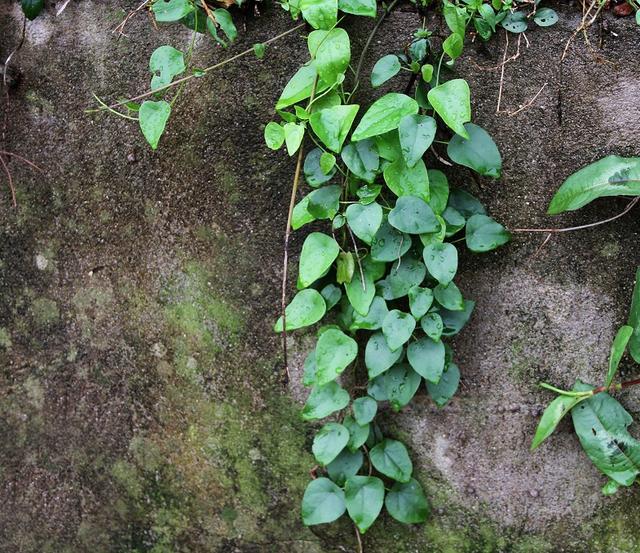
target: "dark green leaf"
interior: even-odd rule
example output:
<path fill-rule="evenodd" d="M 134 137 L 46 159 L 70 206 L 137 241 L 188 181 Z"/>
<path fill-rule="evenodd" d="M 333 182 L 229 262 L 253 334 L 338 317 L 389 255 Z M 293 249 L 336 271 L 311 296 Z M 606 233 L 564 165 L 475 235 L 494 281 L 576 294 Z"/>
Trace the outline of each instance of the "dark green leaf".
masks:
<path fill-rule="evenodd" d="M 477 198 L 462 189 L 452 189 L 450 193 L 448 206 L 453 208 L 460 213 L 463 217 L 467 219 L 476 214 L 486 215 L 486 212 L 484 208 Z"/>
<path fill-rule="evenodd" d="M 227 10 L 221 8 L 214 10 L 213 14 L 217 24 L 224 33 L 230 42 L 234 42 L 238 35 L 237 30 L 231 16 Z"/>
<path fill-rule="evenodd" d="M 334 185 L 326 186 L 312 192 L 306 196 L 294 207 L 291 224 L 293 229 L 295 230 L 310 222 L 320 219 L 332 219 L 338 211 L 339 207 L 339 201 L 342 190 L 340 186 Z"/>
<path fill-rule="evenodd" d="M 371 422 L 375 417 L 377 410 L 377 402 L 371 397 L 366 396 L 354 400 L 352 407 L 355 419 L 358 424 L 363 425 Z"/>
<path fill-rule="evenodd" d="M 378 401 L 389 401 L 394 410 L 398 411 L 409 403 L 417 391 L 422 380 L 421 376 L 417 373 L 407 364 L 402 363 L 395 365 L 390 369 L 379 376 L 369 383 L 368 390 L 368 394 Z"/>
<path fill-rule="evenodd" d="M 345 501 L 349 515 L 356 525 L 360 533 L 364 534 L 377 518 L 383 506 L 384 492 L 384 484 L 379 478 L 368 476 L 353 476 L 346 481 L 345 488 Z"/>
<path fill-rule="evenodd" d="M 460 291 L 454 282 L 451 282 L 447 285 L 438 284 L 433 290 L 434 296 L 438 303 L 448 310 L 455 311 L 460 311 L 464 309 L 464 301 Z"/>
<path fill-rule="evenodd" d="M 388 313 L 388 309 L 383 298 L 376 296 L 372 300 L 368 313 L 364 316 L 360 315 L 358 312 L 354 311 L 352 321 L 349 327 L 350 332 L 362 329 L 369 330 L 376 330 L 381 328 L 385 317 Z"/>
<path fill-rule="evenodd" d="M 401 346 L 395 350 L 390 349 L 384 336 L 381 332 L 377 332 L 370 337 L 365 348 L 365 362 L 368 372 L 369 379 L 373 379 L 388 370 L 397 362 L 401 359 L 403 352 Z"/>
<path fill-rule="evenodd" d="M 571 411 L 574 427 L 583 448 L 596 467 L 611 479 L 624 486 L 631 486 L 640 472 L 640 443 L 628 433 L 627 428 L 634 420 L 618 401 L 606 393 L 599 393 L 583 401 Z M 578 382 L 574 388 L 578 391 L 585 391 L 593 387 Z"/>
<path fill-rule="evenodd" d="M 458 255 L 457 250 L 453 244 L 446 243 L 440 244 L 432 244 L 424 248 L 424 261 L 429 272 L 439 283 L 445 286 L 451 282 L 455 276 L 458 266 Z"/>
<path fill-rule="evenodd" d="M 402 232 L 410 234 L 419 234 L 435 232 L 439 230 L 440 225 L 431 207 L 421 198 L 414 196 L 404 196 L 399 197 L 394 208 L 390 212 L 388 218 L 389 224 Z"/>
<path fill-rule="evenodd" d="M 302 418 L 306 420 L 321 419 L 326 417 L 333 413 L 346 407 L 349 403 L 349 395 L 347 391 L 341 388 L 337 382 L 333 381 L 323 386 L 317 386 L 313 388 L 308 398 L 302 411 Z"/>
<path fill-rule="evenodd" d="M 383 134 L 397 128 L 401 119 L 406 115 L 417 113 L 419 108 L 417 102 L 411 98 L 403 94 L 395 93 L 390 93 L 375 101 L 365 114 L 354 132 L 352 138 L 353 141 L 357 141 Z"/>
<path fill-rule="evenodd" d="M 449 196 L 449 186 L 446 176 L 440 170 L 432 170 L 428 170 L 428 175 L 430 194 L 429 204 L 436 215 L 442 214 L 446 208 Z"/>
<path fill-rule="evenodd" d="M 325 286 L 320 292 L 325 301 L 327 311 L 333 308 L 340 300 L 342 296 L 342 292 L 340 288 L 330 283 Z"/>
<path fill-rule="evenodd" d="M 337 170 L 335 167 L 328 173 L 325 174 L 320 165 L 320 161 L 323 153 L 320 148 L 315 148 L 308 153 L 305 159 L 304 166 L 304 172 L 307 183 L 313 187 L 318 187 L 332 179 Z"/>
<path fill-rule="evenodd" d="M 370 139 L 366 139 L 358 142 L 353 142 L 344 147 L 342 151 L 341 156 L 346 166 L 353 174 L 369 183 L 373 183 L 377 175 L 379 167 L 379 156 L 374 142 Z"/>
<path fill-rule="evenodd" d="M 376 292 L 374 283 L 370 276 L 365 274 L 364 284 L 359 274 L 357 278 L 353 278 L 350 283 L 345 283 L 345 289 L 349 301 L 357 313 L 363 316 L 368 314 Z"/>
<path fill-rule="evenodd" d="M 337 485 L 327 478 L 321 477 L 310 482 L 305 491 L 302 503 L 302 519 L 304 524 L 308 526 L 313 525 L 332 522 L 339 518 L 345 511 L 345 494 Z"/>
<path fill-rule="evenodd" d="M 396 55 L 389 54 L 379 59 L 374 66 L 371 75 L 371 83 L 374 88 L 379 87 L 398 73 L 401 69 L 400 61 Z"/>
<path fill-rule="evenodd" d="M 392 351 L 398 349 L 409 340 L 416 325 L 416 321 L 410 314 L 404 313 L 395 309 L 388 314 L 383 323 L 382 330 L 388 345 Z"/>
<path fill-rule="evenodd" d="M 427 518 L 430 510 L 429 505 L 420 484 L 414 479 L 410 479 L 408 483 L 396 482 L 386 496 L 385 505 L 387 510 L 392 517 L 400 522 L 407 524 L 423 523 Z"/>
<path fill-rule="evenodd" d="M 425 337 L 409 344 L 407 351 L 407 359 L 414 370 L 428 381 L 434 383 L 438 383 L 444 370 L 445 364 L 445 349 L 444 344 L 440 341 L 434 342 L 431 338 Z"/>
<path fill-rule="evenodd" d="M 411 478 L 413 466 L 405 446 L 400 441 L 389 439 L 385 439 L 370 450 L 370 458 L 373 465 L 379 472 L 390 478 L 399 482 L 408 482 Z"/>
<path fill-rule="evenodd" d="M 356 475 L 362 466 L 363 462 L 363 455 L 360 450 L 352 451 L 345 449 L 326 467 L 329 476 L 337 485 L 342 486 L 345 484 L 346 480 Z"/>
<path fill-rule="evenodd" d="M 609 196 L 640 196 L 640 157 L 626 158 L 615 156 L 608 156 L 583 168 L 570 176 L 561 186 L 553 197 L 548 209 L 548 214 L 557 214 L 578 209 L 598 198 Z"/>
<path fill-rule="evenodd" d="M 312 325 L 319 321 L 324 315 L 326 311 L 326 305 L 324 300 L 320 293 L 312 289 L 299 291 L 285 310 L 286 320 L 286 326 L 287 330 L 292 330 Z M 274 328 L 275 332 L 282 332 L 282 317 L 280 317 L 276 323 Z"/>
<path fill-rule="evenodd" d="M 386 222 L 383 222 L 371 243 L 371 258 L 376 261 L 381 261 L 388 262 L 397 260 L 409 250 L 411 246 L 411 237 L 398 231 Z"/>
<path fill-rule="evenodd" d="M 338 255 L 340 249 L 335 239 L 322 233 L 314 232 L 307 236 L 303 245 L 299 262 L 299 274 L 298 279 L 299 287 L 305 288 L 314 282 L 324 274 L 331 266 Z"/>
<path fill-rule="evenodd" d="M 139 125 L 144 136 L 147 141 L 154 150 L 157 148 L 159 140 L 165 129 L 166 123 L 171 113 L 171 107 L 169 103 L 165 101 L 153 101 L 147 100 L 142 103 L 139 112 Z"/>
<path fill-rule="evenodd" d="M 318 385 L 324 385 L 336 379 L 357 356 L 357 343 L 351 338 L 338 329 L 333 328 L 324 332 L 319 338 L 316 347 L 316 377 Z"/>
<path fill-rule="evenodd" d="M 436 123 L 435 119 L 429 116 L 419 115 L 407 115 L 400 121 L 398 130 L 402 153 L 408 167 L 413 167 L 420 160 L 435 138 L 436 130 Z"/>
<path fill-rule="evenodd" d="M 478 252 L 484 252 L 492 250 L 508 242 L 511 236 L 509 232 L 501 225 L 486 215 L 473 215 L 467 222 L 465 239 L 467 246 L 471 251 Z"/>
<path fill-rule="evenodd" d="M 349 438 L 347 446 L 350 451 L 354 451 L 360 448 L 366 441 L 369 435 L 370 428 L 368 423 L 361 425 L 356 422 L 354 418 L 350 416 L 346 416 L 343 421 L 343 425 L 349 430 Z"/>
<path fill-rule="evenodd" d="M 409 289 L 408 293 L 410 309 L 411 313 L 416 320 L 420 320 L 427 312 L 433 303 L 433 294 L 431 289 L 427 288 L 422 288 L 416 285 Z"/>
<path fill-rule="evenodd" d="M 468 321 L 475 306 L 475 302 L 471 300 L 465 300 L 463 306 L 463 310 L 459 311 L 444 309 L 439 309 L 439 314 L 445 327 L 441 335 L 449 337 L 458 333 Z"/>
<path fill-rule="evenodd" d="M 442 319 L 438 313 L 432 312 L 434 313 L 428 313 L 422 317 L 421 321 L 421 326 L 426 335 L 430 337 L 433 341 L 438 341 L 442 335 L 443 331 L 443 323 Z"/>
<path fill-rule="evenodd" d="M 450 363 L 442 375 L 438 383 L 435 384 L 427 380 L 426 384 L 429 394 L 438 407 L 442 407 L 448 403 L 455 393 L 458 387 L 460 376 L 459 368 L 454 363 Z"/>
<path fill-rule="evenodd" d="M 466 123 L 464 126 L 469 136 L 468 140 L 457 135 L 455 135 L 448 144 L 447 153 L 450 159 L 456 163 L 470 168 L 482 175 L 494 178 L 499 178 L 501 173 L 502 162 L 500 154 L 497 147 L 489 134 L 482 128 L 472 123 Z"/>
<path fill-rule="evenodd" d="M 335 459 L 338 455 L 346 446 L 349 440 L 350 436 L 349 430 L 345 426 L 332 422 L 325 425 L 320 429 L 314 438 L 312 449 L 315 458 L 320 465 L 325 466 Z"/>
<path fill-rule="evenodd" d="M 40 14 L 44 7 L 44 0 L 21 0 L 21 7 L 24 14 L 27 19 L 33 20 Z"/>

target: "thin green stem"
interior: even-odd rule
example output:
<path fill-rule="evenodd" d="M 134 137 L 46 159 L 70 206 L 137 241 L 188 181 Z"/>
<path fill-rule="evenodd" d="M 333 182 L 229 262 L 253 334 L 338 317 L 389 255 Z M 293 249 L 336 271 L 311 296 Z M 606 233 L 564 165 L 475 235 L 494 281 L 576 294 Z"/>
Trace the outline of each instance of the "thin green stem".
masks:
<path fill-rule="evenodd" d="M 581 392 L 562 390 L 544 382 L 542 382 L 538 385 L 543 388 L 554 392 L 560 395 L 571 397 L 584 397 L 593 395 L 594 391 L 592 390 Z"/>
<path fill-rule="evenodd" d="M 102 106 L 102 110 L 93 110 L 98 111 L 107 110 L 107 111 L 125 119 L 136 121 L 140 120 L 139 119 L 122 113 L 117 111 L 104 103 L 97 95 L 93 94 L 94 97 L 98 103 L 98 104 Z"/>

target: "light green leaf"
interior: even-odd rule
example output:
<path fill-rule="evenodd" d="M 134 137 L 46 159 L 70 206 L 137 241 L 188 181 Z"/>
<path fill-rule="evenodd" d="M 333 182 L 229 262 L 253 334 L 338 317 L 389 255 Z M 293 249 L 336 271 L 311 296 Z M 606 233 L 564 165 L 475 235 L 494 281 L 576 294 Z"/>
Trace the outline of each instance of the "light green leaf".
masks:
<path fill-rule="evenodd" d="M 401 119 L 406 115 L 414 114 L 418 112 L 419 106 L 415 100 L 403 94 L 395 93 L 390 93 L 375 101 L 365 114 L 354 132 L 352 138 L 353 141 L 357 141 L 383 134 L 397 128 Z"/>
<path fill-rule="evenodd" d="M 345 426 L 332 422 L 325 425 L 319 430 L 313 440 L 312 451 L 316 460 L 320 465 L 325 466 L 335 459 L 338 455 L 346 446 L 349 440 L 350 435 L 348 430 Z"/>
<path fill-rule="evenodd" d="M 362 466 L 363 462 L 363 455 L 361 451 L 357 450 L 353 452 L 345 448 L 326 468 L 329 476 L 334 482 L 340 486 L 344 485 L 346 480 L 356 475 Z"/>
<path fill-rule="evenodd" d="M 407 364 L 402 363 L 395 365 L 370 382 L 368 388 L 368 394 L 378 401 L 389 401 L 391 406 L 394 411 L 398 411 L 408 404 L 414 396 L 422 380 L 421 376 L 417 373 Z"/>
<path fill-rule="evenodd" d="M 392 517 L 400 522 L 407 524 L 415 524 L 425 522 L 430 511 L 428 502 L 420 485 L 415 479 L 410 479 L 407 483 L 396 482 L 387 494 L 385 498 L 385 506 L 387 510 Z"/>
<path fill-rule="evenodd" d="M 371 276 L 364 274 L 364 284 L 360 276 L 354 278 L 349 282 L 345 284 L 346 293 L 349 301 L 357 313 L 365 317 L 368 313 L 376 292 L 374 282 L 370 277 Z"/>
<path fill-rule="evenodd" d="M 316 380 L 319 385 L 324 385 L 336 379 L 345 369 L 348 365 L 354 361 L 357 355 L 357 343 L 351 338 L 338 329 L 330 328 L 321 334 L 316 345 Z"/>
<path fill-rule="evenodd" d="M 330 86 L 336 83 L 339 75 L 343 74 L 346 70 L 349 64 L 351 57 L 350 41 L 347 32 L 341 28 L 335 28 L 329 31 L 320 30 L 311 32 L 308 38 L 308 46 L 310 54 L 314 58 L 317 71 L 321 79 Z"/>
<path fill-rule="evenodd" d="M 455 276 L 458 266 L 458 252 L 454 245 L 449 243 L 443 243 L 441 244 L 432 244 L 425 247 L 423 253 L 424 261 L 429 272 L 439 283 L 446 286 Z"/>
<path fill-rule="evenodd" d="M 337 485 L 327 478 L 319 477 L 309 483 L 304 494 L 302 504 L 302 519 L 304 524 L 308 526 L 332 522 L 338 519 L 346 511 L 344 492 Z"/>
<path fill-rule="evenodd" d="M 151 90 L 155 90 L 168 84 L 172 81 L 174 76 L 178 75 L 185 71 L 186 67 L 184 61 L 184 56 L 182 52 L 168 45 L 157 48 L 150 57 L 149 65 L 150 71 L 154 74 L 151 81 Z"/>
<path fill-rule="evenodd" d="M 464 126 L 468 134 L 469 138 L 465 139 L 457 135 L 452 138 L 447 147 L 447 153 L 450 159 L 456 163 L 470 168 L 482 175 L 494 178 L 499 178 L 501 173 L 502 162 L 500 154 L 497 147 L 489 134 L 482 128 L 472 123 L 466 123 Z"/>
<path fill-rule="evenodd" d="M 393 162 L 402 157 L 401 147 L 399 139 L 399 134 L 393 130 L 383 134 L 375 136 L 373 139 L 374 140 L 378 151 L 381 158 Z"/>
<path fill-rule="evenodd" d="M 337 170 L 335 167 L 325 174 L 320 165 L 320 161 L 324 152 L 319 148 L 315 148 L 308 153 L 305 159 L 303 170 L 304 170 L 305 178 L 308 184 L 313 187 L 316 188 L 331 180 L 335 174 Z"/>
<path fill-rule="evenodd" d="M 373 465 L 379 472 L 390 478 L 399 482 L 410 482 L 413 466 L 405 446 L 400 441 L 389 439 L 385 439 L 370 450 L 370 458 Z"/>
<path fill-rule="evenodd" d="M 314 282 L 324 274 L 331 266 L 337 257 L 340 249 L 335 239 L 322 233 L 315 232 L 307 236 L 303 245 L 300 257 L 298 282 L 300 288 L 305 288 Z"/>
<path fill-rule="evenodd" d="M 220 8 L 215 10 L 214 10 L 213 14 L 216 22 L 222 30 L 227 37 L 230 42 L 234 42 L 238 35 L 238 33 L 232 18 L 228 11 L 224 9 Z M 208 23 L 210 20 L 208 18 Z"/>
<path fill-rule="evenodd" d="M 292 215 L 292 228 L 296 230 L 306 224 L 315 220 L 324 219 L 332 219 L 337 213 L 339 209 L 339 200 L 342 190 L 340 186 L 336 185 L 329 185 L 313 191 L 302 199 L 294 208 Z"/>
<path fill-rule="evenodd" d="M 455 132 L 464 138 L 469 138 L 468 132 L 463 125 L 471 120 L 470 94 L 469 86 L 466 81 L 462 79 L 453 79 L 429 90 L 428 95 L 428 100 L 438 114 L 449 127 Z"/>
<path fill-rule="evenodd" d="M 640 157 L 626 158 L 615 156 L 608 156 L 583 168 L 570 176 L 561 186 L 553 197 L 548 209 L 548 214 L 557 214 L 578 209 L 598 198 L 610 196 L 640 196 Z"/>
<path fill-rule="evenodd" d="M 297 103 L 310 97 L 318 75 L 314 63 L 310 62 L 301 67 L 290 80 L 285 87 L 276 105 L 276 110 L 280 110 Z M 321 81 L 316 86 L 316 94 L 323 92 L 329 86 Z"/>
<path fill-rule="evenodd" d="M 636 363 L 640 363 L 640 268 L 638 268 L 636 272 L 636 279 L 632 297 L 632 301 L 628 321 L 628 325 L 632 327 L 634 330 L 629 342 L 629 353 Z"/>
<path fill-rule="evenodd" d="M 433 117 L 421 115 L 407 115 L 400 121 L 398 131 L 402 154 L 408 167 L 414 167 L 431 145 L 435 137 L 437 125 Z"/>
<path fill-rule="evenodd" d="M 428 173 L 424 161 L 418 160 L 415 166 L 411 168 L 407 166 L 403 158 L 399 158 L 394 162 L 387 165 L 383 172 L 385 181 L 390 190 L 399 197 L 404 196 L 415 196 L 420 198 L 426 202 L 430 200 Z"/>
<path fill-rule="evenodd" d="M 434 383 L 438 383 L 444 370 L 445 364 L 445 349 L 444 344 L 440 341 L 434 342 L 431 338 L 425 337 L 411 343 L 407 349 L 407 359 L 414 370 L 428 381 Z"/>
<path fill-rule="evenodd" d="M 354 400 L 352 406 L 356 422 L 361 425 L 369 423 L 374 419 L 377 411 L 377 402 L 371 397 L 366 396 Z"/>
<path fill-rule="evenodd" d="M 310 122 L 312 129 L 321 141 L 332 151 L 339 153 L 351 127 L 359 109 L 359 105 L 342 105 L 322 110 L 311 115 Z"/>
<path fill-rule="evenodd" d="M 371 83 L 374 89 L 380 86 L 397 74 L 401 69 L 400 59 L 396 55 L 390 54 L 379 59 L 374 66 L 371 75 Z"/>
<path fill-rule="evenodd" d="M 285 308 L 286 322 L 286 326 L 287 330 L 292 330 L 312 325 L 319 321 L 324 315 L 326 311 L 326 305 L 324 300 L 320 293 L 312 289 L 306 289 L 297 293 L 289 305 Z M 282 317 L 280 317 L 276 323 L 274 328 L 275 332 L 282 332 Z"/>
<path fill-rule="evenodd" d="M 316 386 L 316 370 L 315 355 L 315 351 L 311 351 L 307 356 L 304 363 L 303 370 L 303 386 Z"/>
<path fill-rule="evenodd" d="M 492 250 L 508 242 L 511 237 L 510 233 L 501 225 L 486 215 L 474 215 L 467 221 L 466 228 L 466 233 L 465 237 L 467 246 L 471 251 L 478 252 L 484 252 Z"/>
<path fill-rule="evenodd" d="M 445 370 L 437 384 L 435 384 L 427 380 L 426 384 L 429 394 L 438 407 L 442 407 L 448 403 L 457 390 L 460 378 L 460 372 L 458 366 L 450 362 L 446 370 Z"/>
<path fill-rule="evenodd" d="M 307 420 L 321 419 L 330 415 L 335 412 L 345 408 L 349 403 L 349 395 L 347 391 L 341 388 L 337 382 L 333 381 L 323 386 L 317 386 L 313 388 L 308 398 L 302 411 L 302 419 Z"/>
<path fill-rule="evenodd" d="M 345 13 L 361 16 L 376 17 L 376 0 L 338 0 L 338 8 Z"/>
<path fill-rule="evenodd" d="M 629 326 L 622 326 L 618 331 L 612 343 L 607 376 L 605 383 L 606 388 L 610 386 L 614 378 L 621 360 L 625 352 L 628 343 L 634 331 L 633 327 Z"/>
<path fill-rule="evenodd" d="M 286 123 L 284 126 L 284 134 L 288 155 L 293 156 L 297 152 L 301 145 L 304 137 L 305 129 L 304 125 L 293 123 Z"/>
<path fill-rule="evenodd" d="M 428 176 L 430 197 L 428 202 L 436 215 L 441 215 L 444 211 L 446 209 L 449 196 L 449 187 L 447 178 L 441 171 L 429 169 L 428 172 Z"/>
<path fill-rule="evenodd" d="M 328 152 L 322 152 L 320 159 L 320 168 L 324 174 L 329 174 L 334 169 L 336 162 L 336 157 L 332 154 Z"/>
<path fill-rule="evenodd" d="M 409 250 L 411 246 L 411 237 L 398 231 L 386 222 L 383 222 L 371 243 L 371 258 L 376 261 L 382 261 L 387 262 L 397 260 Z"/>
<path fill-rule="evenodd" d="M 346 218 L 350 228 L 357 237 L 367 244 L 371 244 L 374 237 L 379 228 L 382 223 L 383 215 L 382 207 L 375 202 L 367 205 L 357 204 L 349 205 L 346 211 Z"/>
<path fill-rule="evenodd" d="M 354 310 L 351 324 L 349 326 L 349 331 L 354 331 L 363 329 L 368 330 L 376 330 L 381 328 L 385 317 L 388 313 L 388 309 L 383 298 L 375 296 L 370 306 L 368 313 L 364 316 Z"/>
<path fill-rule="evenodd" d="M 314 28 L 328 30 L 335 26 L 337 19 L 337 14 L 338 4 L 337 0 L 300 0 L 300 9 L 305 20 Z"/>
<path fill-rule="evenodd" d="M 356 525 L 360 533 L 364 534 L 377 518 L 383 506 L 384 492 L 384 484 L 379 478 L 368 476 L 353 476 L 346 481 L 345 488 L 345 499 L 347 510 L 349 515 Z"/>
<path fill-rule="evenodd" d="M 154 150 L 157 148 L 159 140 L 165 130 L 165 126 L 171 112 L 171 107 L 169 103 L 163 100 L 159 101 L 154 101 L 146 100 L 141 105 L 139 111 L 139 125 L 144 136 L 147 141 Z"/>
<path fill-rule="evenodd" d="M 383 322 L 382 330 L 388 345 L 392 351 L 398 349 L 410 339 L 416 325 L 416 321 L 410 314 L 404 313 L 396 309 L 391 310 Z"/>
<path fill-rule="evenodd" d="M 606 393 L 599 393 L 582 402 L 571 411 L 574 427 L 584 451 L 600 471 L 619 484 L 625 486 L 632 486 L 640 472 L 640 443 L 628 432 L 627 428 L 634 420 L 617 400 Z M 579 382 L 573 389 L 577 391 L 585 391 L 593 387 Z"/>
<path fill-rule="evenodd" d="M 433 313 L 428 313 L 422 317 L 421 321 L 421 326 L 426 335 L 430 337 L 433 341 L 438 341 L 442 335 L 443 331 L 443 322 L 441 317 L 438 313 L 432 312 Z"/>
<path fill-rule="evenodd" d="M 370 337 L 365 348 L 365 366 L 367 367 L 369 379 L 373 379 L 388 370 L 397 362 L 401 359 L 403 352 L 401 346 L 395 350 L 390 349 L 384 336 L 381 332 L 377 332 Z"/>
<path fill-rule="evenodd" d="M 550 8 L 545 7 L 537 9 L 534 17 L 534 21 L 538 26 L 545 27 L 553 25 L 558 22 L 558 15 L 554 10 Z"/>
<path fill-rule="evenodd" d="M 566 414 L 574 407 L 589 396 L 576 397 L 559 395 L 547 406 L 543 413 L 539 423 L 534 437 L 530 447 L 532 451 L 536 448 L 553 433 L 559 423 Z"/>
<path fill-rule="evenodd" d="M 279 124 L 275 122 L 269 122 L 266 126 L 264 132 L 265 143 L 269 148 L 273 150 L 277 150 L 281 148 L 284 143 L 285 139 L 285 135 L 283 127 Z"/>
<path fill-rule="evenodd" d="M 433 290 L 435 299 L 445 308 L 452 311 L 460 311 L 464 309 L 464 301 L 460 291 L 454 282 L 451 282 L 446 285 L 438 284 Z"/>
<path fill-rule="evenodd" d="M 370 428 L 368 423 L 361 425 L 351 416 L 346 416 L 344 419 L 342 424 L 349 430 L 349 439 L 347 447 L 350 451 L 355 451 L 361 447 L 366 442 L 370 432 Z"/>
<path fill-rule="evenodd" d="M 340 252 L 336 265 L 336 280 L 338 284 L 348 284 L 352 282 L 353 277 L 355 270 L 355 263 L 353 255 L 351 252 Z"/>
<path fill-rule="evenodd" d="M 450 34 L 444 41 L 442 45 L 443 51 L 451 58 L 451 62 L 447 62 L 448 64 L 451 63 L 458 58 L 462 54 L 464 46 L 464 42 L 462 37 L 457 34 Z"/>
<path fill-rule="evenodd" d="M 422 288 L 418 286 L 413 286 L 408 292 L 410 309 L 411 313 L 416 320 L 420 320 L 427 312 L 433 303 L 433 294 L 431 289 L 427 288 Z"/>
<path fill-rule="evenodd" d="M 341 156 L 346 166 L 353 174 L 369 183 L 373 183 L 378 173 L 380 162 L 379 156 L 373 140 L 368 139 L 357 142 L 353 142 L 347 145 L 341 152 Z"/>
<path fill-rule="evenodd" d="M 152 6 L 152 8 L 157 22 L 171 22 L 178 21 L 196 9 L 188 0 L 155 0 Z"/>

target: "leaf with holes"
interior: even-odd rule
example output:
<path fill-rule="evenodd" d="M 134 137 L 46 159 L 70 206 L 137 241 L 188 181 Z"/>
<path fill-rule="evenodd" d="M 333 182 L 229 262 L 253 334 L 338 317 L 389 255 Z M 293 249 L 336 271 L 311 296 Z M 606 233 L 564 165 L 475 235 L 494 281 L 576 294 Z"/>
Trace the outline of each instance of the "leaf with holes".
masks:
<path fill-rule="evenodd" d="M 536 11 L 534 18 L 534 22 L 539 26 L 543 27 L 550 26 L 554 25 L 558 20 L 558 16 L 554 9 L 548 8 L 541 8 Z"/>

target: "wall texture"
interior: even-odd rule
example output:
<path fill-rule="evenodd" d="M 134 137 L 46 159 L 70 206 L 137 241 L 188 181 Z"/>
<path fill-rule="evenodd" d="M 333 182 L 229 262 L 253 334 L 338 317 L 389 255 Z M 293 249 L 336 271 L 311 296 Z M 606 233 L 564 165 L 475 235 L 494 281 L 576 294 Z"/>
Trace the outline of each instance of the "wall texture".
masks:
<path fill-rule="evenodd" d="M 306 530 L 299 520 L 299 501 L 313 463 L 309 451 L 313 428 L 299 421 L 300 385 L 283 386 L 281 351 L 270 327 L 278 312 L 281 245 L 294 163 L 282 153 L 273 154 L 262 144 L 262 131 L 281 88 L 305 57 L 304 43 L 296 34 L 268 48 L 265 60 L 246 58 L 188 86 L 157 152 L 149 151 L 135 126 L 109 115 L 87 116 L 93 93 L 113 99 L 146 90 L 148 56 L 160 43 L 186 47 L 190 34 L 170 28 L 155 30 L 145 15 L 133 19 L 121 39 L 110 32 L 137 1 L 73 1 L 59 18 L 52 9 L 27 27 L 25 45 L 14 60 L 22 79 L 9 93 L 7 137 L 1 148 L 26 156 L 44 169 L 41 175 L 13 160 L 10 165 L 19 197 L 14 210 L 4 179 L 0 191 L 0 547 L 3 552 L 333 552 L 354 550 L 353 530 L 347 523 Z M 402 415 L 385 418 L 389 431 L 407 439 L 434 510 L 428 524 L 406 529 L 386 517 L 364 537 L 366 552 L 633 551 L 640 549 L 638 492 L 632 488 L 607 499 L 599 494 L 604 478 L 588 463 L 567 423 L 535 454 L 527 452 L 537 416 L 549 396 L 535 387 L 540 378 L 570 386 L 576 377 L 595 381 L 602 375 L 612 335 L 626 317 L 639 252 L 637 212 L 615 224 L 559 236 L 537 251 L 545 235 L 522 235 L 499 252 L 462 259 L 461 288 L 478 302 L 475 317 L 455 345 L 464 380 L 456 400 L 439 412 L 421 395 Z M 564 178 L 588 162 L 609 153 L 639 156 L 640 76 L 637 66 L 640 30 L 631 20 L 604 19 L 589 33 L 590 45 L 577 36 L 563 63 L 559 59 L 581 13 L 575 2 L 562 2 L 558 26 L 530 31 L 518 58 L 505 67 L 501 106 L 513 113 L 547 83 L 533 106 L 516 114 L 496 113 L 505 40 L 502 33 L 485 46 L 469 44 L 455 73 L 471 81 L 475 120 L 490 130 L 504 157 L 504 176 L 500 182 L 480 181 L 461 171 L 453 179 L 481 198 L 493 216 L 510 227 L 580 224 L 618 213 L 625 200 L 606 200 L 555 221 L 544 215 L 549 199 Z M 375 43 L 368 63 L 406 43 L 421 20 L 408 5 L 388 17 Z M 249 19 L 234 53 L 291 27 L 286 14 L 274 6 Z M 3 58 L 19 41 L 21 22 L 16 2 L 0 5 L 0 52 Z M 205 39 L 196 44 L 195 65 L 207 66 L 230 55 Z M 310 341 L 299 335 L 291 340 L 298 366 Z M 629 392 L 621 396 L 630 411 L 640 415 L 640 395 Z M 353 29 L 358 49 L 372 24 L 359 22 Z M 511 37 L 509 53 L 515 55 L 517 39 Z"/>

